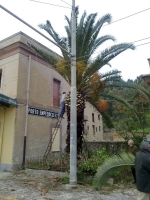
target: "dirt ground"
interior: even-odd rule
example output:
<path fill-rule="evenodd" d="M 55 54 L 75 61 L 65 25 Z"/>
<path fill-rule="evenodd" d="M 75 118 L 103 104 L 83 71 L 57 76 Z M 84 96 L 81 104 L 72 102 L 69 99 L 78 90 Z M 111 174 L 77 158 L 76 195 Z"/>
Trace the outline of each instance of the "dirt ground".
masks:
<path fill-rule="evenodd" d="M 88 185 L 78 185 L 76 189 L 71 189 L 68 185 L 64 184 L 61 183 L 60 178 L 56 177 L 40 175 L 29 175 L 22 171 L 20 172 L 15 173 L 9 172 L 0 172 L 0 200 L 136 200 L 137 195 L 137 191 L 134 185 L 130 183 L 129 183 L 127 187 L 122 184 L 116 187 L 116 186 L 105 187 L 99 192 L 100 191 L 95 191 L 93 187 Z"/>

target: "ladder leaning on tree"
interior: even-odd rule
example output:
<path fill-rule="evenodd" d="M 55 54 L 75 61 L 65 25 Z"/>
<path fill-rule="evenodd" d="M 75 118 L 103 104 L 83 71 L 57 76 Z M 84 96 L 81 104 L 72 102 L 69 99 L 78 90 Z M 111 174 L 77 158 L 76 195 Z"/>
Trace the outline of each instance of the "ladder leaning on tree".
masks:
<path fill-rule="evenodd" d="M 56 125 L 53 131 L 49 142 L 47 148 L 43 157 L 43 159 L 47 159 L 48 156 L 51 151 L 52 145 L 56 136 L 56 135 L 58 131 L 58 127 L 59 129 L 62 119 L 63 118 L 58 118 L 58 122 L 57 120 Z"/>

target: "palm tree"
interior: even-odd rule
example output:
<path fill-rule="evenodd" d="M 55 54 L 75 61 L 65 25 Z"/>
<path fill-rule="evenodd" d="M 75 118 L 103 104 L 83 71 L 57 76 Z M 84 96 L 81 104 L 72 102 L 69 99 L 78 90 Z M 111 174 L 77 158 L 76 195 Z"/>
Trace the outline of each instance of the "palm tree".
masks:
<path fill-rule="evenodd" d="M 129 43 L 125 43 L 117 44 L 105 49 L 98 54 L 95 54 L 96 57 L 93 60 L 91 57 L 100 46 L 108 40 L 115 41 L 114 37 L 110 35 L 99 36 L 100 31 L 102 27 L 105 23 L 110 23 L 112 18 L 110 14 L 106 14 L 96 21 L 97 13 L 92 14 L 88 15 L 84 12 L 79 22 L 77 17 L 76 32 L 76 46 L 77 68 L 77 79 L 76 83 L 77 89 L 77 149 L 78 155 L 82 150 L 82 140 L 84 112 L 85 106 L 85 101 L 89 102 L 100 112 L 100 94 L 102 94 L 105 88 L 112 84 L 112 82 L 114 86 L 117 82 L 117 88 L 120 80 L 120 71 L 114 70 L 108 72 L 104 74 L 100 73 L 100 70 L 106 65 L 110 65 L 109 62 L 110 61 L 121 53 L 129 49 L 135 50 L 134 44 Z M 62 55 L 62 59 L 58 60 L 52 56 L 42 51 L 31 45 L 30 46 L 38 53 L 48 62 L 55 65 L 55 69 L 60 73 L 69 84 L 71 84 L 71 70 L 70 66 L 71 64 L 69 55 L 61 49 Z M 71 52 L 71 20 L 66 16 L 67 25 L 65 28 L 67 35 L 66 37 L 60 37 L 58 33 L 54 29 L 48 19 L 45 24 L 40 24 L 39 27 L 47 32 L 53 39 L 57 44 L 65 49 L 69 52 Z M 70 153 L 70 92 L 68 94 L 66 102 L 67 114 L 67 118 L 68 122 L 67 129 L 66 151 Z M 126 106 L 130 106 L 127 102 Z"/>

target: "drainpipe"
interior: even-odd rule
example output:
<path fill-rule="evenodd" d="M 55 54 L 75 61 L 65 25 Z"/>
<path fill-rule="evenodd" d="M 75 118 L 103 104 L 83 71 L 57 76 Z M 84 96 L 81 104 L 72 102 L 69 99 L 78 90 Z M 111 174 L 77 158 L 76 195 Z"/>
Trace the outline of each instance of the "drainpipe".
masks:
<path fill-rule="evenodd" d="M 26 105 L 25 120 L 25 130 L 24 137 L 23 152 L 23 161 L 22 165 L 23 169 L 25 169 L 25 165 L 26 153 L 26 142 L 27 134 L 28 120 L 28 113 L 29 99 L 30 80 L 30 75 L 31 61 L 31 55 L 29 55 L 28 69 L 27 78 L 27 88 L 26 86 L 27 90 L 26 88 L 27 96 Z"/>
<path fill-rule="evenodd" d="M 1 127 L 2 125 L 1 130 L 2 128 L 1 133 L 1 142 L 0 147 L 1 145 L 0 152 L 0 163 L 1 161 L 2 150 L 3 142 L 4 129 L 5 117 L 5 111 L 4 107 L 2 107 L 3 111 L 3 118 L 2 123 Z"/>

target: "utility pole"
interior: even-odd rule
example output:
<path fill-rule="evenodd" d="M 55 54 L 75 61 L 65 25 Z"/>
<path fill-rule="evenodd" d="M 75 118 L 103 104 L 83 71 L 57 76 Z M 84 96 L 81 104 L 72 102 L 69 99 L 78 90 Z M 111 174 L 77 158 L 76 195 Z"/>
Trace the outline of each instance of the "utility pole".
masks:
<path fill-rule="evenodd" d="M 77 184 L 77 119 L 76 100 L 76 19 L 75 4 L 75 0 L 72 0 L 72 6 L 71 25 L 71 107 L 70 114 L 71 118 L 70 123 L 70 185 L 72 186 L 76 186 Z"/>

